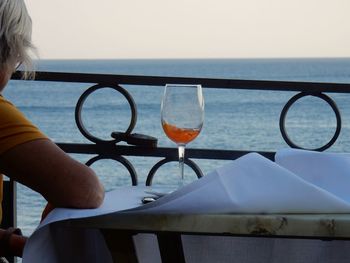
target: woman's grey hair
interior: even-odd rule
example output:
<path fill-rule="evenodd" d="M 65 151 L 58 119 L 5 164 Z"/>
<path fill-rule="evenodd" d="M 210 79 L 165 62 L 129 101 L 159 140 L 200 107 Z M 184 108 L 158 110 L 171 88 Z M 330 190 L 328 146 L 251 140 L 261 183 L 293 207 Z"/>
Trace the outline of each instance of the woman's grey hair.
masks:
<path fill-rule="evenodd" d="M 25 73 L 25 77 L 33 77 L 34 72 L 32 60 L 29 54 L 30 50 L 34 51 L 35 50 L 31 42 L 32 22 L 25 5 L 24 0 L 0 0 L 0 70 L 8 69 L 9 67 L 13 67 L 20 62 L 23 65 Z"/>

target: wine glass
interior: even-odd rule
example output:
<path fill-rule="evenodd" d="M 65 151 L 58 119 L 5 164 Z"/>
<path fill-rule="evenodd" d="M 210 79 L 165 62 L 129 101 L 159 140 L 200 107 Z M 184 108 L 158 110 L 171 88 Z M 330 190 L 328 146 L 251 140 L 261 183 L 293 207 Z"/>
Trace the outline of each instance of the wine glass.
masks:
<path fill-rule="evenodd" d="M 180 174 L 179 187 L 184 186 L 184 169 L 185 145 L 194 140 L 199 134 L 202 128 L 204 120 L 204 100 L 201 85 L 167 84 L 165 87 L 161 105 L 161 123 L 164 131 L 168 138 L 177 144 L 178 148 Z"/>

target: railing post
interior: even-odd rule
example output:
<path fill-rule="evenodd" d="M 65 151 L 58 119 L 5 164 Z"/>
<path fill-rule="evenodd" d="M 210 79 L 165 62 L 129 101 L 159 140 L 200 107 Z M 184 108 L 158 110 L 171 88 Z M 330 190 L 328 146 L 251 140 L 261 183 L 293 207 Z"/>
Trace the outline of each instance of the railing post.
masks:
<path fill-rule="evenodd" d="M 16 227 L 17 225 L 17 201 L 16 203 L 17 198 L 16 183 L 12 180 L 4 180 L 3 183 L 3 191 L 2 212 L 2 216 L 3 214 L 1 225 L 2 228 L 6 229 L 10 227 Z M 6 257 L 9 262 L 11 263 L 16 262 L 15 258 L 13 257 Z"/>

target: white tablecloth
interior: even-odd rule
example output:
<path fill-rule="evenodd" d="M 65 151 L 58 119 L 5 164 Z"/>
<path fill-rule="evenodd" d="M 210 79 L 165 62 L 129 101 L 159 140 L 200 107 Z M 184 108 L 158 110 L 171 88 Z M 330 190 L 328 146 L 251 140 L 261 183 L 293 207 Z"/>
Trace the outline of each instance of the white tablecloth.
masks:
<path fill-rule="evenodd" d="M 25 248 L 23 262 L 112 262 L 100 231 L 88 229 L 85 230 L 59 226 L 53 222 L 75 218 L 81 218 L 112 213 L 119 213 L 126 210 L 135 213 L 174 213 L 350 213 L 350 174 L 350 154 L 321 153 L 287 149 L 277 152 L 275 163 L 255 153 L 248 154 L 219 168 L 200 179 L 148 205 L 140 205 L 140 200 L 145 194 L 143 187 L 124 187 L 108 193 L 101 208 L 91 210 L 55 209 L 42 223 L 29 239 Z M 342 246 L 348 246 L 347 242 L 332 241 L 328 243 L 306 240 L 300 241 L 259 238 L 197 237 L 188 236 L 183 238 L 187 262 L 344 262 L 350 259 L 350 254 Z M 160 261 L 158 252 L 151 253 L 148 246 L 156 246 L 148 240 L 155 238 L 144 234 L 135 240 L 141 262 L 156 262 Z M 285 258 L 287 251 L 291 260 Z M 225 261 L 234 258 L 238 261 Z M 211 251 L 208 256 L 204 251 Z M 225 241 L 219 245 L 218 240 Z"/>

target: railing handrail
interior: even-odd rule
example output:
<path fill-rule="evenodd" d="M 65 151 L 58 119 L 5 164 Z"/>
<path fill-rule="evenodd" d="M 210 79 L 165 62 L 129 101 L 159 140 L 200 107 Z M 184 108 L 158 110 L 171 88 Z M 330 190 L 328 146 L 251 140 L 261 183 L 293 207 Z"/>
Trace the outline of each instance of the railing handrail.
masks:
<path fill-rule="evenodd" d="M 157 86 L 163 86 L 166 84 L 179 84 L 183 83 L 190 84 L 200 84 L 205 88 L 230 89 L 263 90 L 288 91 L 296 91 L 313 93 L 318 92 L 343 93 L 350 93 L 350 84 L 346 83 L 315 82 L 295 81 L 262 80 L 234 79 L 186 77 L 151 76 L 129 75 L 108 74 L 90 73 L 78 73 L 56 72 L 49 72 L 37 71 L 35 79 L 37 81 L 55 81 L 64 82 L 87 83 L 113 84 L 117 83 L 121 85 L 134 85 Z M 22 79 L 22 72 L 16 72 L 12 77 L 12 79 Z"/>
<path fill-rule="evenodd" d="M 157 147 L 155 148 L 125 145 L 121 145 L 113 143 L 100 145 L 96 144 L 82 143 L 70 143 L 58 142 L 57 145 L 66 152 L 78 154 L 86 154 L 109 155 L 135 156 L 154 157 L 162 157 L 167 156 L 171 157 L 178 158 L 178 153 L 176 148 L 168 147 Z M 209 159 L 224 160 L 235 159 L 244 155 L 252 151 L 238 150 L 208 149 L 198 148 L 187 148 L 186 151 L 186 158 L 201 159 Z M 269 159 L 274 160 L 274 152 L 262 151 L 255 151 Z M 212 157 L 215 152 L 215 158 Z"/>

